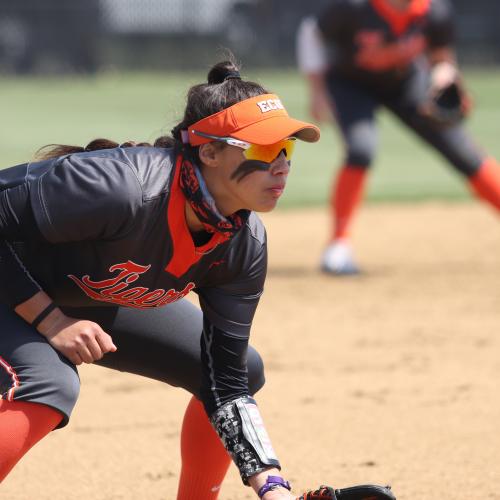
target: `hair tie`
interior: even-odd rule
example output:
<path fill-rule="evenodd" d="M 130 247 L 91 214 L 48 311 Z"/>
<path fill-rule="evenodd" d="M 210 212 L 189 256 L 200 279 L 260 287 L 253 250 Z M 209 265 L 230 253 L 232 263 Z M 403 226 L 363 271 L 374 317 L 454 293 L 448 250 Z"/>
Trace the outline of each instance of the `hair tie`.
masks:
<path fill-rule="evenodd" d="M 229 71 L 227 75 L 225 77 L 223 81 L 225 81 L 231 79 L 236 79 L 241 80 L 241 76 L 239 72 L 239 71 L 234 70 L 236 71 Z"/>
<path fill-rule="evenodd" d="M 32 326 L 36 329 L 37 329 L 39 325 L 53 310 L 57 308 L 57 305 L 53 302 L 52 302 L 42 310 L 35 318 L 31 323 Z"/>

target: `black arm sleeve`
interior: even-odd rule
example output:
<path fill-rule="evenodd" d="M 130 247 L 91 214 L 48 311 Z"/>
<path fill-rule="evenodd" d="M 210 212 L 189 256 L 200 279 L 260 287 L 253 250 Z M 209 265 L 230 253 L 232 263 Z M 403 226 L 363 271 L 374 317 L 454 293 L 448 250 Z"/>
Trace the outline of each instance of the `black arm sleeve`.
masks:
<path fill-rule="evenodd" d="M 452 7 L 448 0 L 435 0 L 432 4 L 427 25 L 425 29 L 425 32 L 430 50 L 453 45 L 455 40 L 455 29 L 453 19 L 454 15 Z"/>
<path fill-rule="evenodd" d="M 25 267 L 17 255 L 12 244 L 8 242 L 7 237 L 10 241 L 41 236 L 36 227 L 29 202 L 28 185 L 22 184 L 8 190 L 0 192 L 0 302 L 14 307 L 30 298 L 42 289 L 36 282 Z"/>
<path fill-rule="evenodd" d="M 17 255 L 11 245 L 4 240 L 0 240 L 0 302 L 8 305 L 13 308 L 32 297 L 42 289 L 35 280 L 34 280 Z"/>
<path fill-rule="evenodd" d="M 258 254 L 252 260 L 250 267 L 246 268 L 244 277 L 235 280 L 228 286 L 199 290 L 200 304 L 204 313 L 204 328 L 201 342 L 203 367 L 201 395 L 208 415 L 212 415 L 218 407 L 239 397 L 248 396 L 248 376 L 246 358 L 251 325 L 263 288 L 267 266 L 267 250 L 265 244 L 260 247 Z"/>

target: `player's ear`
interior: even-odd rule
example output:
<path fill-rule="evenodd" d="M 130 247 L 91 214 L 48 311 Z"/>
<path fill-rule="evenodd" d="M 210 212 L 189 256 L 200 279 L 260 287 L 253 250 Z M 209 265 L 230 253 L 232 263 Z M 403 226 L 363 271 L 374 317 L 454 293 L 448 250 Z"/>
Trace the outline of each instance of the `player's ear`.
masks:
<path fill-rule="evenodd" d="M 201 162 L 205 165 L 211 167 L 217 167 L 219 163 L 218 157 L 217 153 L 219 152 L 219 148 L 215 147 L 214 143 L 206 143 L 199 146 L 199 157 Z"/>

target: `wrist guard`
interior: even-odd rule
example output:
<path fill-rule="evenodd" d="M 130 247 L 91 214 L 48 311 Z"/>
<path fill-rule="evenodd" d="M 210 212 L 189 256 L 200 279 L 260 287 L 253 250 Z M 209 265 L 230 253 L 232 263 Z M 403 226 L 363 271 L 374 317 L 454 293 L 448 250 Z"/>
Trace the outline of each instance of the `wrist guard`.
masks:
<path fill-rule="evenodd" d="M 271 467 L 281 468 L 272 446 L 255 401 L 249 397 L 241 397 L 224 405 L 216 410 L 211 417 L 212 424 L 238 468 L 244 484 L 248 486 L 248 478 Z"/>

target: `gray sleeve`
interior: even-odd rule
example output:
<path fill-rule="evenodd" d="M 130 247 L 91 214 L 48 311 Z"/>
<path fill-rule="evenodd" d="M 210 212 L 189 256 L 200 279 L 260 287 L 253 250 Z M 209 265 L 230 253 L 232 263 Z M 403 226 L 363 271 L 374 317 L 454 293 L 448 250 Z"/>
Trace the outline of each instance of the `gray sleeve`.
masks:
<path fill-rule="evenodd" d="M 204 314 L 210 322 L 218 328 L 232 331 L 236 334 L 248 334 L 258 302 L 263 291 L 267 270 L 267 247 L 265 242 L 260 243 L 253 241 L 250 248 L 240 249 L 236 260 L 230 265 L 239 269 L 237 274 L 228 278 L 224 284 L 208 288 L 199 289 L 200 301 Z"/>
<path fill-rule="evenodd" d="M 0 303 L 8 305 L 13 308 L 32 297 L 42 289 L 31 275 L 17 255 L 12 245 L 0 237 Z"/>
<path fill-rule="evenodd" d="M 271 467 L 281 468 L 266 431 L 255 401 L 249 397 L 248 376 L 246 360 L 250 328 L 257 305 L 263 289 L 267 265 L 267 251 L 265 242 L 258 244 L 256 253 L 248 252 L 246 248 L 241 248 L 239 253 L 244 253 L 242 260 L 249 265 L 241 265 L 242 271 L 239 277 L 222 287 L 208 290 L 200 294 L 202 307 L 205 314 L 201 344 L 203 377 L 202 381 L 201 394 L 204 405 L 214 427 L 239 470 L 243 482 L 248 485 L 248 478 Z"/>
<path fill-rule="evenodd" d="M 204 315 L 204 326 L 202 338 L 202 361 L 203 368 L 201 394 L 207 412 L 210 416 L 220 406 L 239 397 L 248 396 L 248 378 L 246 360 L 251 324 L 263 289 L 267 266 L 267 245 L 261 244 L 258 248 L 247 267 L 227 285 L 199 290 L 200 302 Z"/>
<path fill-rule="evenodd" d="M 29 192 L 26 184 L 20 184 L 0 191 L 0 303 L 14 307 L 30 298 L 42 289 L 31 275 L 15 251 L 13 242 L 18 241 L 40 240 L 41 236 L 36 227 L 29 201 Z"/>
<path fill-rule="evenodd" d="M 434 0 L 432 3 L 425 32 L 430 49 L 450 46 L 454 44 L 455 36 L 454 15 L 452 7 L 448 0 Z"/>
<path fill-rule="evenodd" d="M 130 165 L 115 158 L 105 157 L 98 154 L 94 156 L 76 154 L 58 159 L 49 170 L 30 182 L 30 198 L 34 216 L 41 233 L 50 243 L 56 243 L 94 239 L 112 239 L 127 233 L 131 228 L 134 214 L 142 203 L 142 189 L 135 172 Z"/>

